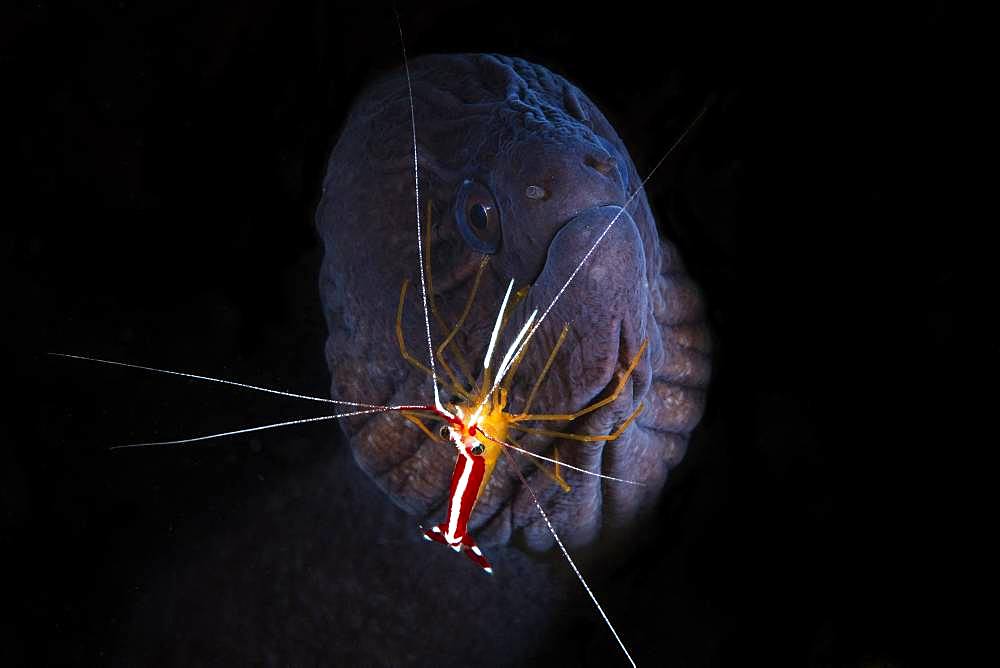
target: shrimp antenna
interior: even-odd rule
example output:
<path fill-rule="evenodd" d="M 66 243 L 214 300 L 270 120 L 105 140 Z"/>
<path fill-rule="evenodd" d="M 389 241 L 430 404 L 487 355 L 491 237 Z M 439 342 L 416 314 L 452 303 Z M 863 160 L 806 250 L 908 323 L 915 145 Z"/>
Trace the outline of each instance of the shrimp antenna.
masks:
<path fill-rule="evenodd" d="M 411 79 L 402 27 L 398 11 L 393 8 L 397 24 L 407 85 L 412 136 L 415 195 L 416 231 L 418 250 L 418 261 L 421 284 L 421 293 L 427 345 L 434 392 L 435 407 L 444 414 L 451 415 L 441 403 L 439 393 L 435 364 L 435 359 L 430 330 L 426 282 L 425 276 L 424 257 L 420 209 L 419 166 L 414 104 Z"/>
<path fill-rule="evenodd" d="M 495 439 L 481 428 L 477 429 L 489 440 L 497 444 L 528 456 L 555 464 L 559 466 L 577 471 L 590 476 L 631 485 L 642 486 L 646 483 L 611 476 L 594 472 L 589 470 L 574 466 L 561 461 L 528 451 L 511 443 Z"/>
<path fill-rule="evenodd" d="M 558 546 L 594 604 L 633 668 L 635 668 L 636 664 L 596 597 L 572 559 L 558 535 L 554 529 L 537 496 L 526 480 L 517 463 L 513 461 L 513 456 L 504 449 L 504 454 L 509 460 L 524 486 L 529 492 L 541 516 Z"/>
<path fill-rule="evenodd" d="M 342 417 L 379 412 L 373 409 L 365 410 L 311 418 L 299 419 L 277 423 L 225 432 L 211 434 L 183 439 L 129 444 L 110 447 L 110 450 L 162 445 L 182 444 L 212 439 L 287 426 L 333 419 Z"/>
<path fill-rule="evenodd" d="M 128 444 L 110 447 L 110 450 L 151 446 L 182 444 L 213 439 L 294 425 L 370 414 L 409 410 L 426 410 L 431 407 L 420 405 L 398 405 L 394 406 L 383 406 L 310 418 L 305 418 L 217 433 L 182 439 Z"/>
<path fill-rule="evenodd" d="M 639 185 L 628 198 L 625 203 L 613 217 L 575 268 L 550 303 L 522 343 L 517 352 L 518 356 L 524 347 L 526 347 L 537 330 L 579 272 L 586 263 L 610 230 L 652 177 L 659 168 L 682 142 L 689 133 L 698 123 L 711 105 L 711 100 L 709 100 L 649 172 Z"/>
<path fill-rule="evenodd" d="M 354 402 L 331 399 L 295 393 L 252 385 L 229 380 L 134 364 L 79 355 L 49 352 L 50 356 L 81 360 L 124 367 L 206 381 L 235 386 L 256 391 L 295 398 L 347 406 L 377 410 L 386 409 L 390 407 L 374 404 Z"/>

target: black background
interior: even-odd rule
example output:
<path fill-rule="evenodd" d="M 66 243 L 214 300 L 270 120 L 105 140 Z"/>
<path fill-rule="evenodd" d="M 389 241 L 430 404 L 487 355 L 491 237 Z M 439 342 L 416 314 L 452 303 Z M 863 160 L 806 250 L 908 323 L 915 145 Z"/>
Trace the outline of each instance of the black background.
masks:
<path fill-rule="evenodd" d="M 707 115 L 648 185 L 651 205 L 704 290 L 717 349 L 708 413 L 666 494 L 657 553 L 638 563 L 677 570 L 686 590 L 662 594 L 697 607 L 674 638 L 656 608 L 631 611 L 625 623 L 663 637 L 674 665 L 904 665 L 926 657 L 928 640 L 914 580 L 918 527 L 935 523 L 934 511 L 916 511 L 915 463 L 949 440 L 941 421 L 958 402 L 946 389 L 954 346 L 955 244 L 947 202 L 951 124 L 958 94 L 950 52 L 954 18 L 932 6 L 910 6 L 905 14 L 836 7 L 806 11 L 669 7 L 654 17 L 637 5 L 619 3 L 602 11 L 498 3 L 399 7 L 409 52 L 498 51 L 542 63 L 576 83 L 607 113 L 644 174 L 709 99 Z M 5 97 L 17 174 L 7 182 L 5 359 L 13 370 L 0 465 L 4 551 L 14 561 L 4 599 L 14 607 L 1 639 L 7 664 L 107 663 L 121 643 L 122 615 L 141 593 L 133 584 L 158 563 L 175 527 L 186 526 L 186 537 L 224 525 L 247 499 L 324 459 L 336 444 L 329 426 L 210 446 L 108 454 L 106 446 L 302 416 L 299 404 L 133 371 L 47 357 L 46 350 L 86 354 L 325 394 L 324 333 L 315 284 L 320 253 L 311 222 L 325 163 L 349 103 L 367 79 L 401 62 L 392 8 L 376 2 L 357 7 L 261 0 L 252 2 L 109 3 L 100 9 L 36 3 L 2 22 Z"/>

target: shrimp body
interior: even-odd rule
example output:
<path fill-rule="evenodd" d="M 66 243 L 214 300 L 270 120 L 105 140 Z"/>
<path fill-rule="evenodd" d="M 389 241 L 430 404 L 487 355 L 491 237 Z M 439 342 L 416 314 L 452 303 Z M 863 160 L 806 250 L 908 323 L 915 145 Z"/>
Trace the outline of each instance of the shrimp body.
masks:
<path fill-rule="evenodd" d="M 424 531 L 424 538 L 448 545 L 457 552 L 462 551 L 488 574 L 492 574 L 492 567 L 469 533 L 467 525 L 473 509 L 491 473 L 486 458 L 464 446 L 460 446 L 449 494 L 447 518 L 444 525 L 435 525 L 429 530 Z"/>
<path fill-rule="evenodd" d="M 455 417 L 442 432 L 456 448 L 458 453 L 448 496 L 446 520 L 443 525 L 436 525 L 424 532 L 425 539 L 448 545 L 457 552 L 462 551 L 488 574 L 493 574 L 492 566 L 468 532 L 468 522 L 475 506 L 489 482 L 501 453 L 501 444 L 507 437 L 509 418 L 503 409 L 506 402 L 506 391 L 496 393 L 497 401 L 493 402 L 490 411 L 479 416 L 476 422 L 466 423 L 466 414 L 471 407 L 454 406 Z M 473 410 L 470 417 L 474 418 L 477 413 Z"/>

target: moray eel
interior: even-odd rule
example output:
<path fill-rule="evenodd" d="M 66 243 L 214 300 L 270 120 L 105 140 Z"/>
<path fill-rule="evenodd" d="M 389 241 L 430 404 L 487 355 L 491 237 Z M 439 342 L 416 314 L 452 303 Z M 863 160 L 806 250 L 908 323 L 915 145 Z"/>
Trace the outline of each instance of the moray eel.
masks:
<path fill-rule="evenodd" d="M 429 55 L 411 62 L 422 205 L 430 201 L 432 287 L 447 323 L 457 321 L 484 253 L 490 258 L 467 320 L 455 343 L 471 363 L 481 361 L 508 281 L 530 288 L 501 338 L 504 348 L 533 309 L 545 310 L 600 233 L 642 183 L 624 145 L 603 114 L 576 86 L 541 66 L 503 55 Z M 661 238 L 644 193 L 638 193 L 540 326 L 513 382 L 508 410 L 518 411 L 566 322 L 570 332 L 535 400 L 532 412 L 571 413 L 610 393 L 618 375 L 647 339 L 648 348 L 617 401 L 567 425 L 541 425 L 586 434 L 609 434 L 642 402 L 646 409 L 617 441 L 586 443 L 535 436 L 518 439 L 528 449 L 592 471 L 645 483 L 635 487 L 564 470 L 570 494 L 517 455 L 559 534 L 570 545 L 585 546 L 610 533 L 634 528 L 657 500 L 670 471 L 684 456 L 690 434 L 702 415 L 710 369 L 710 344 L 701 298 L 672 244 Z M 433 403 L 430 377 L 402 359 L 395 336 L 395 316 L 402 281 L 412 280 L 401 329 L 412 353 L 426 363 L 427 347 L 420 299 L 410 108 L 406 80 L 401 69 L 372 83 L 354 104 L 330 158 L 315 222 L 325 247 L 319 286 L 328 330 L 326 353 L 334 398 L 375 403 Z M 357 463 L 398 506 L 426 520 L 441 521 L 455 458 L 454 447 L 435 442 L 397 413 L 351 418 L 341 422 Z M 503 544 L 519 537 L 530 549 L 547 550 L 553 541 L 516 473 L 502 458 L 469 523 L 481 544 Z M 435 346 L 446 330 L 432 322 Z"/>

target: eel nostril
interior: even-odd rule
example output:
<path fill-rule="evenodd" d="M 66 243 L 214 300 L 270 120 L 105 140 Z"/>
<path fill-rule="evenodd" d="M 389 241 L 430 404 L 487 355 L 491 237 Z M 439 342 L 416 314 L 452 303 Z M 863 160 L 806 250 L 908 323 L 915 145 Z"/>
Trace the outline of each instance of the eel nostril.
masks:
<path fill-rule="evenodd" d="M 587 154 L 584 159 L 584 163 L 595 170 L 604 175 L 608 175 L 615 169 L 616 163 L 614 156 L 610 155 L 603 155 L 599 156 L 594 154 Z"/>

